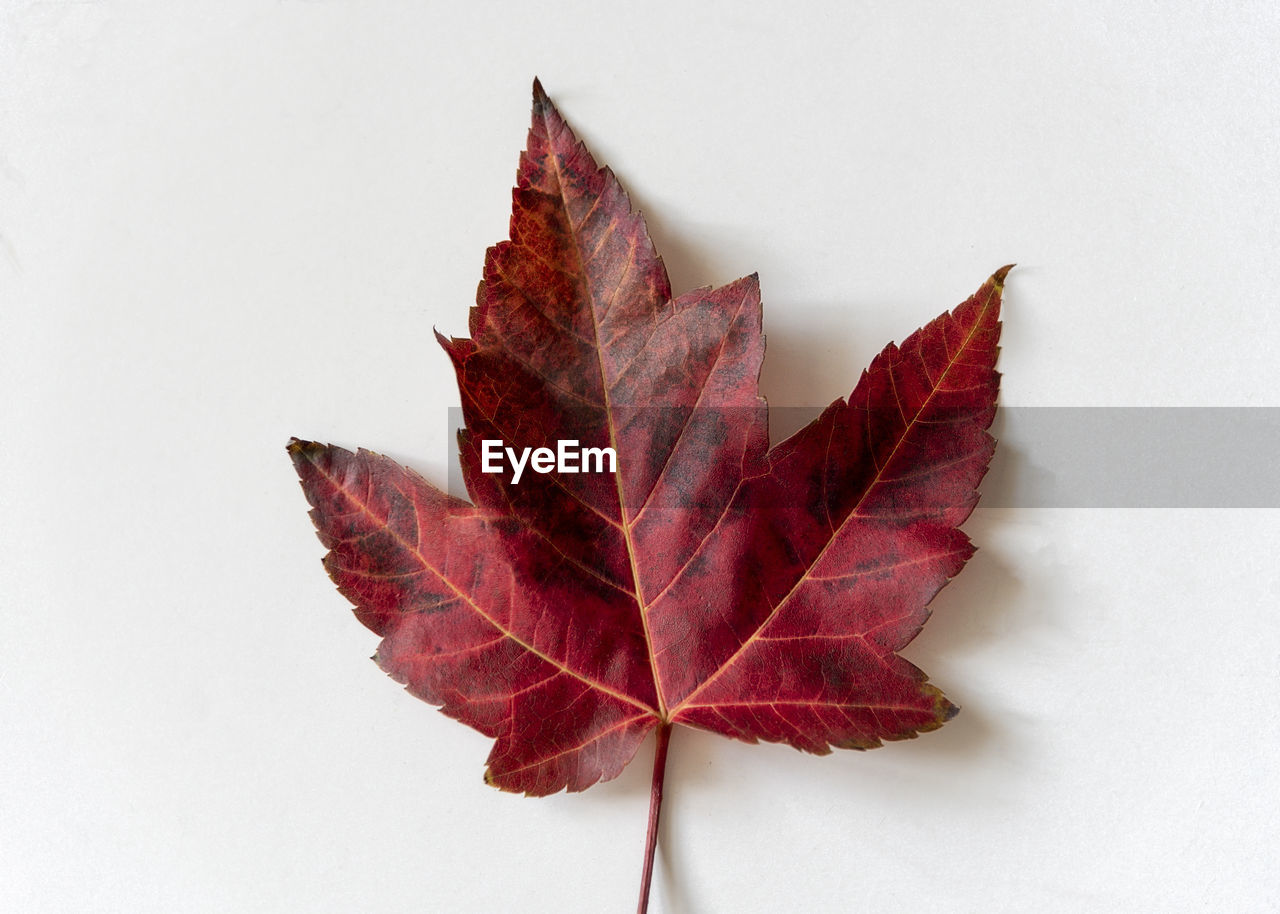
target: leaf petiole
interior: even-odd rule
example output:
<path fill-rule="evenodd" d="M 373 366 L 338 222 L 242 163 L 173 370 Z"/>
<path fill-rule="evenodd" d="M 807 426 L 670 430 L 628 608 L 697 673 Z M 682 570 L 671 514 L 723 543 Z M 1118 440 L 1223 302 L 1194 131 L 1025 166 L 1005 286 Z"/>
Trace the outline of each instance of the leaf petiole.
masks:
<path fill-rule="evenodd" d="M 671 723 L 661 723 L 657 729 L 657 740 L 654 760 L 649 817 L 640 895 L 637 914 L 646 914 L 647 910 L 656 848 L 667 753 L 671 729 Z"/>

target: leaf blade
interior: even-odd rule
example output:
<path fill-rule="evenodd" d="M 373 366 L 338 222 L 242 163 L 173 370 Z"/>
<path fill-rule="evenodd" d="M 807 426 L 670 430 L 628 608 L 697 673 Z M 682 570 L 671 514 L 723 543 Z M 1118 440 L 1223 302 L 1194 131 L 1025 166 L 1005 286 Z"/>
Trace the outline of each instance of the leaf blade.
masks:
<path fill-rule="evenodd" d="M 781 741 L 811 752 L 874 746 L 938 727 L 957 710 L 917 668 L 896 654 L 925 624 L 929 602 L 974 552 L 959 526 L 972 509 L 995 443 L 988 434 L 1000 377 L 995 371 L 1004 268 L 962 304 L 879 354 L 847 399 L 836 400 L 811 424 L 770 451 L 758 378 L 764 350 L 757 276 L 674 298 L 644 223 L 611 171 L 597 164 L 535 82 L 533 119 L 514 188 L 510 238 L 488 250 L 467 339 L 436 336 L 455 366 L 466 422 L 459 437 L 463 474 L 474 505 L 443 494 L 412 472 L 381 456 L 295 440 L 289 446 L 327 553 L 324 565 L 363 623 L 383 637 L 375 659 L 414 694 L 495 739 L 485 779 L 499 788 L 539 795 L 587 787 L 622 771 L 650 728 L 681 723 L 740 739 Z M 494 439 L 529 450 L 568 441 L 617 454 L 612 472 L 529 471 L 520 479 L 484 471 L 483 443 Z"/>

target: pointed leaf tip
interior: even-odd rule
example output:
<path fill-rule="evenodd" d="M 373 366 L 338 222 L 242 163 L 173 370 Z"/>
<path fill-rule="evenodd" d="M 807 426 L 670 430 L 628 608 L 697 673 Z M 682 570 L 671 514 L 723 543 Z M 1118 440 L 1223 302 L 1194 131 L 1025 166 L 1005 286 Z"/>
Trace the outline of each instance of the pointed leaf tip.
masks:
<path fill-rule="evenodd" d="M 1009 264 L 1002 267 L 992 275 L 992 282 L 998 290 L 1002 290 L 1006 276 L 1017 264 Z"/>

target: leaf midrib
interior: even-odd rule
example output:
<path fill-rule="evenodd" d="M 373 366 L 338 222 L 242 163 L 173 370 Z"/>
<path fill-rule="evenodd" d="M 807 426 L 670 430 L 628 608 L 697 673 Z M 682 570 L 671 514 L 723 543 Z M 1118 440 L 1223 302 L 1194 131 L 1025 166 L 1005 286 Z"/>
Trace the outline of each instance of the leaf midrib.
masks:
<path fill-rule="evenodd" d="M 580 223 L 576 225 L 569 212 L 559 154 L 555 150 L 545 110 L 542 115 L 543 126 L 548 138 L 549 154 L 553 167 L 560 205 L 573 242 L 572 246 L 577 260 L 577 273 L 583 284 L 591 319 L 606 422 L 611 447 L 617 456 L 617 437 L 611 403 L 610 388 L 604 362 L 599 322 L 596 312 L 596 301 L 580 245 Z M 621 476 L 621 461 L 613 474 L 618 499 L 621 529 L 631 571 L 637 609 L 640 618 L 650 672 L 653 682 L 659 720 L 665 724 L 669 720 L 665 698 L 658 675 L 652 637 L 647 616 L 647 606 L 639 573 Z M 632 245 L 628 266 L 633 267 L 635 249 Z M 594 205 L 587 215 L 594 211 Z"/>

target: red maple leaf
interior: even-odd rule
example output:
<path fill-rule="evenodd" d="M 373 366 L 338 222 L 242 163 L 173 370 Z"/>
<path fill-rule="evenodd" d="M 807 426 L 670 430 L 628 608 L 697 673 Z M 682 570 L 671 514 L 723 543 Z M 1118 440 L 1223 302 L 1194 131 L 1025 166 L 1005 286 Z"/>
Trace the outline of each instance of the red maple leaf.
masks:
<path fill-rule="evenodd" d="M 325 567 L 364 624 L 383 637 L 375 660 L 412 693 L 495 739 L 485 779 L 501 789 L 539 795 L 584 788 L 620 773 L 651 729 L 659 736 L 646 889 L 669 729 L 679 723 L 751 742 L 768 739 L 820 754 L 834 747 L 865 749 L 939 727 L 957 711 L 919 669 L 897 655 L 927 621 L 929 601 L 974 552 L 959 526 L 972 510 L 995 443 L 986 431 L 994 415 L 1002 268 L 965 302 L 879 354 L 851 392 L 792 437 L 770 449 L 758 377 L 764 349 L 757 277 L 673 297 L 661 259 L 613 173 L 597 165 L 535 82 L 532 126 L 513 194 L 510 240 L 489 249 L 468 338 L 439 339 L 456 367 L 466 426 L 460 437 L 463 473 L 473 504 L 454 498 L 384 456 L 297 440 L 288 445 L 327 553 Z M 590 472 L 510 466 L 523 448 L 556 448 L 573 441 Z M 514 448 L 499 473 L 489 441 Z"/>

